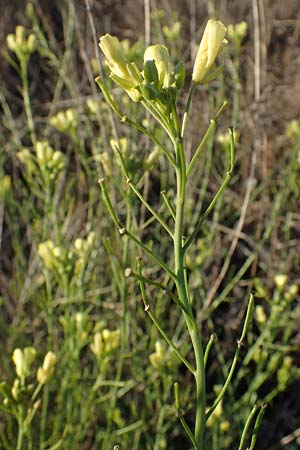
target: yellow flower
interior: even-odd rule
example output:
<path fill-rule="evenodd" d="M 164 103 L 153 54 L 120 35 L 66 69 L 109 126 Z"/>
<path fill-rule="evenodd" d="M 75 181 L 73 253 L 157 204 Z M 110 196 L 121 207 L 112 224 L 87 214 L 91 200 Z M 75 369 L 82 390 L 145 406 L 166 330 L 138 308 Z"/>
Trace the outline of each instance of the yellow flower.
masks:
<path fill-rule="evenodd" d="M 207 24 L 197 53 L 192 76 L 193 81 L 198 83 L 202 83 L 206 82 L 205 78 L 208 74 L 214 63 L 217 56 L 223 45 L 227 43 L 226 39 L 224 39 L 226 31 L 226 28 L 221 21 L 218 21 L 210 19 Z"/>
<path fill-rule="evenodd" d="M 100 38 L 99 45 L 107 60 L 107 63 L 111 71 L 111 77 L 117 84 L 123 88 L 132 99 L 132 100 L 136 102 L 140 100 L 141 96 L 136 87 L 142 80 L 141 75 L 136 66 L 135 63 L 128 62 L 120 41 L 114 36 L 107 34 Z"/>
<path fill-rule="evenodd" d="M 117 37 L 106 34 L 100 38 L 99 45 L 107 60 L 107 62 L 113 74 L 123 78 L 128 78 L 128 74 L 126 66 L 127 62 L 126 57 L 121 44 Z"/>

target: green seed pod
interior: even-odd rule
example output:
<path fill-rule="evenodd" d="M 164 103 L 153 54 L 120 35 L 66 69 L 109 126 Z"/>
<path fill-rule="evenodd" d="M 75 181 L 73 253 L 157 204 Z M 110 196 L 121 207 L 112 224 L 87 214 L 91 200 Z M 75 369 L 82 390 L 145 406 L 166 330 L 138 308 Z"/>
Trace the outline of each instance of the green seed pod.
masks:
<path fill-rule="evenodd" d="M 156 86 L 157 86 L 159 81 L 159 77 L 156 65 L 154 60 L 146 60 L 144 64 L 144 77 L 147 83 L 152 83 Z"/>

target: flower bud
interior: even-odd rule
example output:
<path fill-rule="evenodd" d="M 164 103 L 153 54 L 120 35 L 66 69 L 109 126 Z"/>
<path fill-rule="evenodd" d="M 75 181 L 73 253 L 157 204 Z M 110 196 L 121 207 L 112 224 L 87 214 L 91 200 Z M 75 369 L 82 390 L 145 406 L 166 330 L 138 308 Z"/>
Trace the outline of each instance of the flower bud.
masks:
<path fill-rule="evenodd" d="M 31 33 L 28 38 L 27 41 L 27 48 L 30 53 L 33 53 L 35 51 L 36 47 L 36 36 L 32 33 Z"/>
<path fill-rule="evenodd" d="M 20 384 L 20 379 L 16 378 L 18 379 L 15 379 L 12 387 L 11 390 L 12 398 L 13 396 L 14 400 L 18 400 L 20 396 L 22 390 Z"/>
<path fill-rule="evenodd" d="M 255 312 L 258 323 L 262 324 L 266 323 L 267 318 L 266 315 L 266 314 L 262 305 L 257 305 L 255 309 Z"/>
<path fill-rule="evenodd" d="M 196 57 L 192 77 L 193 81 L 200 83 L 204 83 L 207 81 L 205 79 L 213 65 L 217 56 L 219 52 L 227 41 L 224 39 L 226 31 L 226 28 L 221 21 L 218 21 L 210 19 L 207 23 Z"/>
<path fill-rule="evenodd" d="M 286 284 L 288 280 L 288 278 L 286 274 L 277 274 L 274 276 L 274 280 L 275 284 L 279 291 L 283 291 Z"/>
<path fill-rule="evenodd" d="M 103 344 L 101 332 L 96 332 L 94 335 L 93 341 L 90 346 L 91 350 L 97 358 L 98 357 L 100 356 L 102 352 Z"/>
<path fill-rule="evenodd" d="M 53 253 L 54 248 L 54 244 L 52 240 L 48 240 L 43 243 L 40 243 L 38 247 L 38 252 L 41 258 L 42 258 L 45 265 L 48 269 L 52 269 L 55 265 L 55 259 L 56 259 Z"/>
<path fill-rule="evenodd" d="M 57 360 L 57 358 L 54 352 L 50 351 L 46 354 L 46 355 L 44 359 L 43 366 L 38 368 L 37 375 L 37 379 L 40 384 L 45 384 L 51 377 L 53 373 Z"/>
<path fill-rule="evenodd" d="M 29 375 L 30 371 L 30 367 L 36 355 L 36 350 L 32 347 L 27 347 L 22 350 L 18 348 L 15 349 L 13 353 L 12 359 L 15 365 L 16 369 L 16 373 L 19 378 L 24 379 Z"/>
<path fill-rule="evenodd" d="M 25 38 L 25 30 L 24 26 L 20 25 L 18 25 L 17 27 L 16 25 L 15 33 L 17 46 L 21 47 L 24 42 Z"/>
<path fill-rule="evenodd" d="M 100 38 L 99 45 L 107 60 L 107 62 L 112 72 L 116 75 L 122 78 L 123 77 L 127 78 L 128 76 L 127 67 L 126 69 L 127 60 L 124 52 L 122 46 L 117 37 L 106 34 Z"/>
<path fill-rule="evenodd" d="M 8 34 L 6 39 L 8 48 L 13 52 L 15 52 L 17 48 L 17 45 L 15 35 L 13 33 L 9 33 L 11 34 Z"/>
<path fill-rule="evenodd" d="M 56 150 L 57 151 L 54 151 L 52 156 L 51 163 L 52 168 L 56 170 L 57 171 L 61 171 L 63 168 L 65 164 L 65 158 L 64 154 L 60 151 Z"/>

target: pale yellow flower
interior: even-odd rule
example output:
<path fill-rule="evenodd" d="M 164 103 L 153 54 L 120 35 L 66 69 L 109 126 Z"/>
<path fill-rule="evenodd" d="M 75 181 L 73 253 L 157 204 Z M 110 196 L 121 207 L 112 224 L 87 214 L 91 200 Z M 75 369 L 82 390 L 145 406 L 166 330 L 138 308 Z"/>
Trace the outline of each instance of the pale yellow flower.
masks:
<path fill-rule="evenodd" d="M 140 101 L 141 96 L 136 87 L 141 81 L 141 75 L 135 64 L 128 61 L 121 44 L 117 37 L 106 34 L 99 39 L 99 46 L 106 57 L 107 63 L 111 71 L 111 78 L 124 89 L 134 102 Z"/>
<path fill-rule="evenodd" d="M 127 62 L 126 57 L 121 44 L 117 37 L 107 34 L 103 36 L 99 39 L 99 45 L 107 60 L 107 62 L 112 72 L 116 75 L 122 78 L 128 78 L 128 72 L 126 66 Z"/>
<path fill-rule="evenodd" d="M 228 42 L 224 39 L 226 31 L 226 28 L 221 21 L 214 20 L 210 19 L 207 24 L 196 56 L 192 77 L 193 81 L 198 83 L 205 82 L 205 78 L 208 74 L 214 63 L 217 56 L 222 47 Z"/>

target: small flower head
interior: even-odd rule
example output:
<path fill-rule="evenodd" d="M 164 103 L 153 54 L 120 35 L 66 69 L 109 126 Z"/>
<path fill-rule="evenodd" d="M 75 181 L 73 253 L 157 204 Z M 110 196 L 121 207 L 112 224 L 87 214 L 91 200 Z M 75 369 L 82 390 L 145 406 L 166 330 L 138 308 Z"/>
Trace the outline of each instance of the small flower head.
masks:
<path fill-rule="evenodd" d="M 47 141 L 38 141 L 36 144 L 36 154 L 37 162 L 42 174 L 47 178 L 54 179 L 59 172 L 63 169 L 65 162 L 65 157 L 62 152 L 55 150 L 51 147 Z"/>
<path fill-rule="evenodd" d="M 54 241 L 48 240 L 39 244 L 38 248 L 38 252 L 43 261 L 46 268 L 54 272 L 61 274 L 70 271 L 71 267 L 72 260 L 73 254 L 67 251 L 63 248 L 59 246 L 55 246 Z"/>
<path fill-rule="evenodd" d="M 162 30 L 164 35 L 170 42 L 174 42 L 176 43 L 180 37 L 181 24 L 179 21 L 175 21 L 170 27 L 166 25 L 164 26 L 163 26 Z"/>
<path fill-rule="evenodd" d="M 247 34 L 248 26 L 247 22 L 243 21 L 242 22 L 235 24 L 230 24 L 229 23 L 227 32 L 228 34 L 228 38 L 232 41 L 237 45 L 241 45 L 242 42 Z"/>
<path fill-rule="evenodd" d="M 93 341 L 90 346 L 91 350 L 97 358 L 101 357 L 105 357 L 109 355 L 115 351 L 119 347 L 120 337 L 120 330 L 118 329 L 112 331 L 108 329 L 104 329 L 100 332 L 97 332 L 94 334 Z"/>
<path fill-rule="evenodd" d="M 207 81 L 207 77 L 213 65 L 218 54 L 223 47 L 227 42 L 224 38 L 226 32 L 226 28 L 221 21 L 214 20 L 210 19 L 207 24 L 197 53 L 192 76 L 193 81 L 200 83 L 204 83 Z"/>
<path fill-rule="evenodd" d="M 54 251 L 55 245 L 54 247 L 54 242 L 50 240 L 48 240 L 44 242 L 39 244 L 38 248 L 38 252 L 43 261 L 45 265 L 48 269 L 53 269 L 55 266 L 55 261 L 56 259 L 54 255 Z"/>
<path fill-rule="evenodd" d="M 78 124 L 78 115 L 77 113 L 74 109 L 70 108 L 65 111 L 61 111 L 59 112 L 54 116 L 50 119 L 50 124 L 59 131 L 66 134 L 72 134 L 76 128 Z"/>
<path fill-rule="evenodd" d="M 32 32 L 26 39 L 26 29 L 21 25 L 17 25 L 15 30 L 15 34 L 12 33 L 7 35 L 7 45 L 9 49 L 16 54 L 19 60 L 23 59 L 27 60 L 31 53 L 35 52 L 36 44 L 36 37 Z"/>

